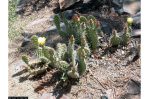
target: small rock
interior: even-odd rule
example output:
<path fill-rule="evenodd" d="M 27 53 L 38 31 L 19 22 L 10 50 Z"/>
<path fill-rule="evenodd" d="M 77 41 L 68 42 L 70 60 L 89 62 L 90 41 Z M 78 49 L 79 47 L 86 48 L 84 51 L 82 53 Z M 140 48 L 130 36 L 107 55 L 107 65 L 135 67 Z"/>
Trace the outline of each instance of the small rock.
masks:
<path fill-rule="evenodd" d="M 111 89 L 110 89 L 106 91 L 107 95 L 107 97 L 111 97 L 110 98 L 111 99 L 115 99 L 114 96 L 114 91 Z M 105 98 L 107 99 L 109 98 L 107 98 Z"/>
<path fill-rule="evenodd" d="M 83 3 L 88 3 L 92 0 L 83 0 Z"/>
<path fill-rule="evenodd" d="M 108 97 L 106 96 L 101 96 L 101 99 L 108 99 Z"/>
<path fill-rule="evenodd" d="M 135 94 L 140 94 L 141 90 L 141 86 L 140 82 L 136 81 L 132 79 L 127 83 L 126 87 L 125 87 L 128 94 L 137 95 Z"/>
<path fill-rule="evenodd" d="M 70 99 L 68 96 L 64 95 L 59 99 Z"/>
<path fill-rule="evenodd" d="M 81 1 L 79 0 L 59 0 L 60 9 L 65 9 L 69 7 L 77 2 Z"/>
<path fill-rule="evenodd" d="M 122 53 L 122 55 L 126 53 L 124 51 L 120 52 Z"/>
<path fill-rule="evenodd" d="M 133 30 L 132 33 L 132 37 L 140 37 L 141 35 L 141 29 L 135 29 L 137 30 Z"/>
<path fill-rule="evenodd" d="M 72 19 L 72 18 L 75 13 L 73 10 L 65 10 L 67 11 L 63 11 L 64 17 L 69 20 Z M 61 14 L 56 14 L 51 16 L 49 17 L 51 18 L 49 18 L 51 22 L 54 20 L 54 16 L 57 15 L 61 16 L 59 15 Z"/>
<path fill-rule="evenodd" d="M 24 38 L 23 43 L 22 41 L 21 47 L 23 47 L 27 46 L 30 42 L 31 40 L 27 38 Z"/>
<path fill-rule="evenodd" d="M 49 18 L 43 18 L 41 19 L 37 19 L 29 23 L 24 29 L 24 31 L 27 31 L 29 33 L 37 33 L 41 32 L 42 33 L 44 31 L 48 31 L 49 27 L 50 29 L 51 24 L 49 20 Z"/>
<path fill-rule="evenodd" d="M 23 70 L 24 69 L 25 69 L 26 64 L 21 60 L 19 60 L 14 63 L 15 69 L 13 74 L 15 74 Z"/>
<path fill-rule="evenodd" d="M 75 13 L 73 10 L 67 10 L 63 12 L 66 19 L 71 20 L 69 19 L 73 19 L 72 18 Z"/>
<path fill-rule="evenodd" d="M 53 32 L 57 31 L 57 29 L 55 25 L 51 26 L 50 26 L 48 30 L 49 32 Z M 65 30 L 65 24 L 64 23 L 60 23 L 60 26 L 62 30 Z"/>
<path fill-rule="evenodd" d="M 123 0 L 112 0 L 112 3 L 116 6 L 118 7 L 116 8 L 121 8 L 122 6 Z"/>
<path fill-rule="evenodd" d="M 101 29 L 103 32 L 104 33 L 109 34 L 107 35 L 111 35 L 112 31 L 112 29 L 109 24 L 103 21 L 102 23 L 101 21 Z"/>
<path fill-rule="evenodd" d="M 23 11 L 26 4 L 30 2 L 30 0 L 17 0 L 17 3 L 16 12 L 19 14 Z"/>
<path fill-rule="evenodd" d="M 130 80 L 129 81 L 126 85 L 126 87 L 125 85 L 123 90 L 125 91 L 123 95 L 121 96 L 119 96 L 121 97 L 117 99 L 140 99 L 141 87 L 140 81 L 137 81 L 132 79 Z"/>
<path fill-rule="evenodd" d="M 132 27 L 135 29 L 141 29 L 141 12 L 138 12 L 138 13 L 133 16 L 132 15 L 133 21 Z"/>
<path fill-rule="evenodd" d="M 123 5 L 123 9 L 125 13 L 126 12 L 132 15 L 134 15 L 140 10 L 141 6 L 141 2 L 139 1 L 133 1 L 135 2 L 130 1 L 130 3 L 129 3 L 125 1 Z"/>

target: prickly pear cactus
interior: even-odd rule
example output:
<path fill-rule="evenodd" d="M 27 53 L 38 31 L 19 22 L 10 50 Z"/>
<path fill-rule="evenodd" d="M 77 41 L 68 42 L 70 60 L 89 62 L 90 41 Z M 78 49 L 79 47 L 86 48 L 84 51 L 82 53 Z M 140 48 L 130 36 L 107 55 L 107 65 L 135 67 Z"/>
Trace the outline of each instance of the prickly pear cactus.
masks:
<path fill-rule="evenodd" d="M 76 29 L 74 25 L 74 22 L 70 21 L 69 21 L 65 18 L 64 13 L 61 13 L 61 19 L 65 26 L 65 31 L 62 31 L 61 27 L 60 26 L 60 18 L 57 14 L 54 18 L 54 22 L 60 35 L 65 38 L 71 37 L 70 36 L 75 34 L 76 33 Z"/>
<path fill-rule="evenodd" d="M 50 60 L 52 65 L 54 64 L 56 60 L 55 53 L 56 53 L 54 49 L 50 47 L 44 46 L 43 49 L 43 53 L 46 58 Z"/>
<path fill-rule="evenodd" d="M 69 40 L 68 49 L 68 53 L 69 57 L 72 57 L 73 56 L 74 48 L 75 40 L 73 35 L 72 34 Z"/>
<path fill-rule="evenodd" d="M 89 15 L 88 17 L 89 21 L 90 19 L 95 20 L 97 19 L 92 15 Z"/>
<path fill-rule="evenodd" d="M 33 43 L 35 48 L 38 48 L 38 37 L 35 35 L 34 34 L 31 38 L 32 43 Z"/>
<path fill-rule="evenodd" d="M 96 21 L 97 21 L 95 17 L 90 15 L 91 16 L 88 16 L 87 26 L 86 24 L 87 28 L 86 26 L 86 32 L 87 36 L 86 34 L 89 45 L 90 43 L 90 48 L 94 51 L 97 47 L 99 42 L 98 41 L 98 34 L 97 36 L 98 30 L 96 25 Z"/>
<path fill-rule="evenodd" d="M 64 22 L 66 29 L 65 33 L 66 31 L 66 33 L 65 37 L 69 37 L 74 34 L 74 31 L 71 21 L 68 21 L 64 15 L 64 13 L 61 13 L 62 19 L 63 23 Z"/>
<path fill-rule="evenodd" d="M 92 29 L 87 29 L 87 35 L 88 41 L 91 47 L 91 48 L 93 51 L 97 48 L 98 44 L 98 36 L 96 31 Z"/>
<path fill-rule="evenodd" d="M 54 22 L 58 31 L 58 33 L 61 35 L 59 36 L 66 37 L 66 35 L 67 33 L 63 31 L 62 30 L 60 26 L 60 19 L 59 15 L 55 15 L 54 20 Z"/>
<path fill-rule="evenodd" d="M 86 63 L 85 59 L 80 59 L 79 61 L 79 65 L 78 69 L 79 75 L 83 75 L 85 73 L 86 69 Z"/>
<path fill-rule="evenodd" d="M 75 50 L 74 51 L 74 46 L 75 40 L 73 36 L 73 34 L 70 38 L 68 48 L 68 54 L 71 60 L 73 68 L 74 67 L 76 67 L 76 60 L 77 54 Z"/>
<path fill-rule="evenodd" d="M 83 33 L 81 37 L 81 48 L 85 50 L 86 56 L 89 56 L 91 53 L 90 49 L 86 40 L 85 33 Z"/>
<path fill-rule="evenodd" d="M 48 64 L 50 61 L 45 57 L 41 57 L 39 58 L 41 62 L 41 63 L 46 64 Z"/>
<path fill-rule="evenodd" d="M 76 78 L 74 79 L 79 78 L 79 74 L 76 69 L 75 67 L 71 67 L 73 68 L 71 70 L 67 72 L 67 75 L 72 78 Z"/>
<path fill-rule="evenodd" d="M 57 51 L 56 49 L 57 57 L 60 59 L 58 60 L 63 60 L 67 57 L 64 56 L 66 56 L 67 48 L 66 44 L 64 44 L 58 43 L 57 46 Z"/>
<path fill-rule="evenodd" d="M 43 48 L 42 47 L 38 47 L 36 51 L 36 56 L 39 58 L 44 57 Z"/>
<path fill-rule="evenodd" d="M 54 22 L 59 32 L 60 30 L 61 32 L 60 21 L 60 17 L 57 15 L 55 15 L 54 18 Z"/>
<path fill-rule="evenodd" d="M 22 56 L 22 61 L 26 63 L 27 65 L 27 67 L 26 68 L 29 73 L 31 73 L 31 65 L 29 63 L 29 58 L 25 55 Z"/>
<path fill-rule="evenodd" d="M 25 55 L 22 56 L 22 61 L 26 63 L 28 66 L 29 64 L 29 58 Z"/>
<path fill-rule="evenodd" d="M 80 16 L 80 22 L 82 23 L 86 23 L 87 22 L 87 18 L 83 16 Z"/>
<path fill-rule="evenodd" d="M 129 27 L 125 27 L 124 32 L 124 34 L 122 36 L 122 43 L 123 45 L 127 45 L 130 40 L 130 35 L 131 29 L 130 31 Z"/>
<path fill-rule="evenodd" d="M 86 53 L 84 49 L 80 48 L 79 50 L 78 48 L 78 57 L 79 55 L 78 64 L 78 69 L 79 75 L 83 75 L 86 70 L 86 59 L 85 61 L 86 57 Z"/>
<path fill-rule="evenodd" d="M 114 29 L 110 39 L 110 45 L 113 46 L 118 46 L 120 44 L 121 40 L 119 36 L 117 35 L 117 31 L 115 30 Z"/>
<path fill-rule="evenodd" d="M 68 69 L 69 65 L 66 61 L 59 61 L 58 63 L 57 61 L 58 69 L 59 67 L 62 71 L 66 71 Z"/>

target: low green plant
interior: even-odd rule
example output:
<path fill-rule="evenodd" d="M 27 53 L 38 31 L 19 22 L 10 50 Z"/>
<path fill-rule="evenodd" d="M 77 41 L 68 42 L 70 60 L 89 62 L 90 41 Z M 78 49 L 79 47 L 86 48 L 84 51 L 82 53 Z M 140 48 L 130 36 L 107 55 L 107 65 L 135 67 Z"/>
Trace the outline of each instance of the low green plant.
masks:
<path fill-rule="evenodd" d="M 29 71 L 30 75 L 37 75 L 41 73 L 46 71 L 46 70 L 52 66 L 52 67 L 57 69 L 61 71 L 62 73 L 61 79 L 64 81 L 66 81 L 68 77 L 73 78 L 78 78 L 82 75 L 83 75 L 86 70 L 86 61 L 88 56 L 89 58 L 90 52 L 90 51 L 86 41 L 85 36 L 82 36 L 81 41 L 81 45 L 80 47 L 75 49 L 75 40 L 73 35 L 70 37 L 68 46 L 65 45 L 67 44 L 58 43 L 55 50 L 54 48 L 45 45 L 46 41 L 47 40 L 43 37 L 38 37 L 34 35 L 34 36 L 31 37 L 31 40 L 34 45 L 36 52 L 37 58 L 40 60 L 36 63 L 30 63 L 29 59 L 26 55 L 22 56 L 22 60 L 27 64 L 27 70 Z"/>
<path fill-rule="evenodd" d="M 23 54 L 22 59 L 27 65 L 27 67 L 26 68 L 29 73 L 29 75 L 34 75 L 35 76 L 46 71 L 48 67 L 47 61 L 44 59 L 40 60 L 42 61 L 37 62 L 37 61 L 34 63 L 30 63 L 28 56 L 24 55 Z"/>
<path fill-rule="evenodd" d="M 122 43 L 123 45 L 127 45 L 129 43 L 130 39 L 131 28 L 130 28 L 126 26 L 124 29 L 124 34 L 122 36 Z"/>
<path fill-rule="evenodd" d="M 62 18 L 60 18 L 57 14 L 54 18 L 54 22 L 60 35 L 65 38 L 70 38 L 71 34 L 72 36 L 73 34 L 77 44 L 80 44 L 81 42 L 81 37 L 84 32 L 85 34 L 85 35 L 89 44 L 89 45 L 92 50 L 96 50 L 97 46 L 98 46 L 99 42 L 98 38 L 100 33 L 97 32 L 101 32 L 100 26 L 99 23 L 94 16 L 91 15 L 87 17 L 82 16 L 74 15 L 73 19 L 69 21 L 63 16 L 63 15 L 62 13 Z M 65 25 L 66 29 L 64 30 L 61 29 L 60 24 L 60 20 L 62 20 L 62 21 Z"/>
<path fill-rule="evenodd" d="M 86 25 L 87 27 L 86 28 L 87 38 L 92 50 L 96 50 L 97 47 L 99 42 L 98 37 L 100 37 L 96 34 L 98 34 L 98 30 L 99 26 L 98 28 L 98 22 L 95 17 L 90 15 L 89 17 L 88 15 L 88 20 L 89 20 Z"/>
<path fill-rule="evenodd" d="M 77 56 L 76 51 L 75 49 L 74 51 L 75 41 L 74 37 L 72 34 L 69 40 L 68 50 L 68 54 L 70 58 L 71 61 L 70 66 L 71 67 L 69 71 L 68 69 L 67 75 L 72 78 L 79 78 L 78 69 L 77 71 L 77 66 L 78 66 L 76 61 L 77 57 L 76 54 Z"/>
<path fill-rule="evenodd" d="M 121 38 L 117 35 L 117 31 L 115 30 L 114 29 L 110 38 L 110 45 L 115 47 L 119 45 L 120 45 L 121 41 Z"/>
<path fill-rule="evenodd" d="M 129 42 L 131 37 L 132 36 L 130 36 L 132 32 L 132 28 L 133 18 L 129 17 L 127 18 L 127 22 L 124 28 L 124 34 L 122 36 L 122 45 L 126 46 Z"/>

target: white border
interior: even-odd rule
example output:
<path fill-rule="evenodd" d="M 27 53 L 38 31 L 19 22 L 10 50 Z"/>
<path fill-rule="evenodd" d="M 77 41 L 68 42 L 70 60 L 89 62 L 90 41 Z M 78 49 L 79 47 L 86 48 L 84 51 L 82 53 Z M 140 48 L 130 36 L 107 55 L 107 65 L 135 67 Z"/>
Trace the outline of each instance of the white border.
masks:
<path fill-rule="evenodd" d="M 142 28 L 141 33 L 142 38 L 141 39 L 141 83 L 142 81 L 141 86 L 141 99 L 149 99 L 149 4 L 148 0 L 142 0 L 141 5 L 141 24 Z"/>
<path fill-rule="evenodd" d="M 7 0 L 3 0 L 1 1 L 0 10 L 0 98 L 3 99 L 8 99 L 8 2 Z"/>

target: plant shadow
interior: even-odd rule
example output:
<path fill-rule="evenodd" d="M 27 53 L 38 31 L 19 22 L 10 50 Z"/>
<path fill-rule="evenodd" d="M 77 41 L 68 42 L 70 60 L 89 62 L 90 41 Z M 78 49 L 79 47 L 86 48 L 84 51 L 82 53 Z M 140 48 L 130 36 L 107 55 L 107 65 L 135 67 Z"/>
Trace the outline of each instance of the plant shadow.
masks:
<path fill-rule="evenodd" d="M 53 73 L 51 78 L 45 82 L 44 82 L 37 86 L 34 90 L 36 92 L 38 92 L 46 87 L 54 86 L 53 91 L 52 92 L 55 97 L 56 95 L 56 99 L 61 99 L 59 98 L 63 96 L 63 94 L 69 93 L 71 90 L 72 85 L 76 85 L 76 81 L 77 83 L 78 79 L 70 79 L 70 78 L 67 80 L 65 82 L 60 79 L 60 78 L 62 74 L 62 72 L 58 71 L 57 71 Z"/>
<path fill-rule="evenodd" d="M 115 47 L 107 47 L 107 49 L 106 47 L 101 55 L 102 56 L 104 56 L 110 54 L 114 54 L 117 50 L 119 48 Z"/>
<path fill-rule="evenodd" d="M 37 75 L 33 76 L 30 77 L 30 74 L 28 74 L 19 78 L 19 82 L 21 83 L 27 80 L 36 81 L 40 80 L 40 78 L 41 80 L 43 76 L 45 76 L 48 71 L 50 71 L 50 69 L 45 70 L 47 71 L 47 72 L 43 72 Z"/>
<path fill-rule="evenodd" d="M 27 69 L 24 69 L 12 75 L 12 77 L 14 77 L 22 75 L 22 74 L 27 72 Z"/>
<path fill-rule="evenodd" d="M 46 86 L 48 86 L 46 87 L 50 86 L 54 85 L 58 80 L 59 82 L 60 78 L 59 75 L 60 77 L 61 73 L 57 71 L 51 75 L 53 76 L 48 80 L 46 82 L 42 83 L 33 90 L 36 92 L 37 92 L 41 90 Z M 32 79 L 32 80 L 36 80 L 34 79 Z M 36 79 L 37 80 L 37 77 Z M 30 79 L 30 80 L 31 80 L 31 79 Z"/>
<path fill-rule="evenodd" d="M 21 83 L 27 80 L 29 79 L 27 78 L 31 75 L 27 75 L 19 78 L 19 83 Z"/>

